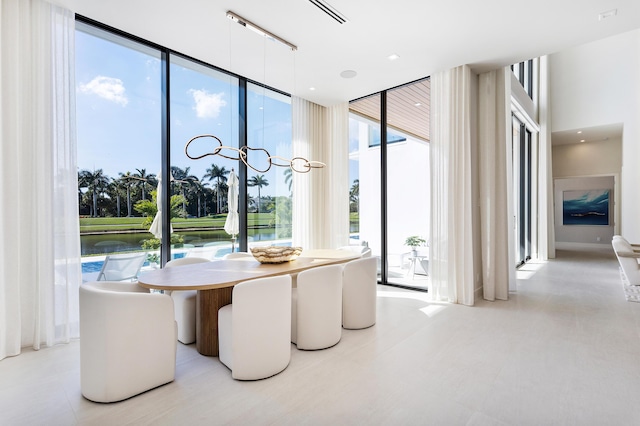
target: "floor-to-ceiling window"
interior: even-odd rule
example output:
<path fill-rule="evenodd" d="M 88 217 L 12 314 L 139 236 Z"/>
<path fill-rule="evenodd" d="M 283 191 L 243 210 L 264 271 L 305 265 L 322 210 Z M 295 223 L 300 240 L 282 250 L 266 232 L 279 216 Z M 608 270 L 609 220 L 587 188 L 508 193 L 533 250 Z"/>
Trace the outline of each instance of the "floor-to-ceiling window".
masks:
<path fill-rule="evenodd" d="M 268 155 L 291 159 L 291 105 L 289 96 L 156 45 L 79 16 L 77 28 L 78 151 L 82 254 L 93 273 L 100 269 L 105 255 L 126 252 L 145 251 L 148 257 L 145 267 L 152 267 L 172 258 L 192 255 L 214 258 L 254 243 L 291 244 L 291 177 L 287 167 L 269 166 L 264 163 Z M 224 228 L 228 212 L 228 179 L 232 170 L 239 177 L 240 227 L 238 235 L 227 233 Z M 155 235 L 149 230 L 158 209 L 158 181 L 161 177 L 170 202 L 163 235 Z M 186 142 L 199 135 L 212 135 L 192 141 L 188 156 L 185 151 Z M 245 149 L 248 166 L 239 160 L 239 149 Z"/>
<path fill-rule="evenodd" d="M 430 180 L 429 171 L 429 102 L 430 88 L 428 78 L 371 96 L 350 102 L 350 201 L 352 244 L 369 244 L 373 255 L 381 258 L 380 280 L 384 283 L 423 289 L 427 289 L 429 255 L 428 251 L 429 233 Z"/>
<path fill-rule="evenodd" d="M 238 148 L 238 78 L 219 71 L 209 66 L 172 54 L 170 58 L 170 116 L 171 148 L 170 153 L 172 181 L 171 186 L 172 201 L 177 207 L 172 223 L 172 256 L 195 255 L 207 258 L 219 257 L 231 251 L 231 236 L 223 230 L 228 211 L 228 190 L 227 181 L 232 168 L 238 173 L 238 161 L 218 155 L 194 159 L 187 156 L 196 157 L 212 152 L 220 145 Z M 237 157 L 237 153 L 230 150 L 220 152 L 228 157 Z M 186 143 L 197 136 L 204 136 L 193 140 L 185 153 Z"/>
<path fill-rule="evenodd" d="M 292 172 L 290 168 L 280 166 L 288 163 L 283 160 L 292 158 L 292 145 L 291 98 L 275 91 L 250 82 L 247 86 L 247 147 L 247 157 L 249 166 L 247 170 L 247 204 L 248 236 L 249 244 L 278 241 L 277 244 L 290 245 L 292 233 Z M 275 159 L 270 163 L 267 158 L 267 153 Z"/>
<path fill-rule="evenodd" d="M 138 207 L 146 201 L 151 202 L 161 158 L 161 53 L 156 49 L 79 22 L 76 34 L 76 97 L 78 148 L 78 165 L 81 248 L 84 274 L 99 271 L 105 255 L 115 253 L 141 251 L 145 240 L 153 237 L 144 229 L 146 219 Z"/>
<path fill-rule="evenodd" d="M 380 107 L 380 93 L 350 103 L 351 112 L 349 122 L 349 175 L 350 197 L 350 226 L 351 244 L 366 244 L 372 249 L 372 255 L 378 257 L 382 256 L 382 235 L 380 231 L 381 215 L 381 188 Z"/>
<path fill-rule="evenodd" d="M 414 83 L 387 91 L 387 150 L 386 154 L 387 224 L 387 260 L 388 272 L 387 281 L 392 284 L 420 287 L 426 289 L 427 285 L 429 253 L 428 241 L 429 237 L 430 187 L 429 162 L 429 96 L 430 92 L 429 79 Z"/>
<path fill-rule="evenodd" d="M 517 265 L 521 265 L 531 258 L 532 248 L 532 133 L 519 119 L 513 116 L 513 137 L 512 141 L 513 157 L 513 176 L 515 224 L 515 257 Z"/>

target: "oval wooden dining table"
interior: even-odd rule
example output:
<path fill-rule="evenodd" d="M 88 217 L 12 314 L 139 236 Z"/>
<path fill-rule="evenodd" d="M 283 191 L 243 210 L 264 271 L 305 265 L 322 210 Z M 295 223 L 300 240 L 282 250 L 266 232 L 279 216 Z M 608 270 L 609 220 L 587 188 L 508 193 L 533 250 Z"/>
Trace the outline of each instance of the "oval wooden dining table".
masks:
<path fill-rule="evenodd" d="M 314 267 L 344 263 L 359 258 L 360 254 L 344 250 L 319 249 L 303 251 L 296 260 L 275 264 L 263 264 L 251 257 L 214 261 L 166 268 L 142 273 L 138 279 L 138 284 L 145 288 L 168 291 L 197 290 L 196 305 L 196 348 L 200 354 L 208 356 L 218 356 L 218 309 L 232 302 L 233 286 L 241 282 L 253 279 L 289 274 L 294 276 L 303 271 Z"/>

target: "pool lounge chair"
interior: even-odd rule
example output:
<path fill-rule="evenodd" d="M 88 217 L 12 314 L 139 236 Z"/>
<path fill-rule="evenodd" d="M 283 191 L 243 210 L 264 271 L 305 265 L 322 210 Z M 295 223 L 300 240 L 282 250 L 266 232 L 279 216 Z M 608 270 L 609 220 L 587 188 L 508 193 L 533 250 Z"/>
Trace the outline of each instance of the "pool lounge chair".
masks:
<path fill-rule="evenodd" d="M 83 274 L 83 282 L 94 281 L 136 281 L 140 270 L 145 262 L 147 254 L 144 252 L 133 253 L 117 255 L 107 255 L 105 259 L 100 272 L 96 273 Z"/>

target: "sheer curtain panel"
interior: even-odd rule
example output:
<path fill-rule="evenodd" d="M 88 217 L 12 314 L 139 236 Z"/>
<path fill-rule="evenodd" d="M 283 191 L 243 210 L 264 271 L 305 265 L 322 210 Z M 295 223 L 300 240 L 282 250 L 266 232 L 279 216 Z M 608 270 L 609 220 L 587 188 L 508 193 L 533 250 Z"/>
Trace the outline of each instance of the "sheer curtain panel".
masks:
<path fill-rule="evenodd" d="M 539 146 L 539 168 L 538 175 L 540 180 L 539 189 L 540 193 L 538 207 L 539 229 L 538 252 L 540 260 L 547 260 L 555 257 L 555 235 L 553 201 L 552 151 L 551 140 L 550 107 L 549 109 L 550 97 L 549 66 L 548 56 L 544 56 L 539 59 L 539 90 L 538 115 L 540 127 Z"/>
<path fill-rule="evenodd" d="M 327 108 L 328 120 L 328 142 L 326 146 L 326 152 L 327 166 L 325 170 L 326 185 L 325 187 L 328 192 L 326 198 L 328 202 L 325 206 L 325 213 L 328 220 L 324 235 L 324 248 L 333 248 L 349 245 L 349 149 L 349 111 L 348 102 L 340 104 Z"/>
<path fill-rule="evenodd" d="M 321 248 L 320 242 L 321 234 L 318 228 L 322 228 L 324 220 L 322 206 L 325 202 L 324 198 L 323 183 L 315 169 L 308 173 L 293 173 L 293 181 L 292 185 L 293 197 L 292 215 L 293 225 L 292 233 L 293 245 L 309 249 Z M 292 149 L 295 156 L 317 161 L 325 161 L 321 148 L 325 140 L 325 118 L 326 112 L 324 107 L 294 96 L 292 100 L 292 120 L 293 126 Z"/>
<path fill-rule="evenodd" d="M 487 300 L 507 300 L 509 291 L 509 258 L 508 254 L 509 244 L 508 232 L 507 159 L 507 133 L 510 129 L 510 103 L 507 103 L 505 85 L 511 80 L 506 78 L 511 71 L 507 68 L 480 74 L 479 79 L 479 118 L 478 123 L 479 135 L 480 217 L 483 283 L 483 297 Z"/>
<path fill-rule="evenodd" d="M 293 244 L 308 249 L 337 247 L 348 244 L 349 232 L 348 169 L 348 104 L 346 103 L 327 108 L 294 96 L 292 100 L 293 128 L 293 152 L 295 156 L 326 163 L 326 168 L 313 169 L 308 173 L 293 173 Z"/>
<path fill-rule="evenodd" d="M 472 195 L 471 157 L 470 82 L 471 74 L 469 66 L 464 65 L 432 76 L 431 83 L 432 98 L 431 107 L 432 136 L 431 143 L 431 192 L 432 196 L 431 211 L 431 241 L 430 245 L 431 287 L 429 291 L 433 299 L 468 305 L 474 304 L 472 213 L 473 202 Z"/>
<path fill-rule="evenodd" d="M 40 0 L 3 0 L 0 11 L 0 172 L 3 183 L 0 187 L 0 235 L 0 359 L 19 354 L 22 347 L 32 346 L 36 349 L 62 342 L 78 336 L 78 287 L 81 280 L 79 230 L 78 223 L 74 88 L 74 13 Z"/>

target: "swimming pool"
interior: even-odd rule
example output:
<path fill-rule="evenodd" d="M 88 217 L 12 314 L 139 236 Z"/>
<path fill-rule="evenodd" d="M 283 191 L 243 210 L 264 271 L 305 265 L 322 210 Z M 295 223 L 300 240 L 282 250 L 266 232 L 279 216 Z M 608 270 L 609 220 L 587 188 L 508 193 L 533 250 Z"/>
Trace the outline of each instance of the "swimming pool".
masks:
<path fill-rule="evenodd" d="M 104 263 L 104 260 L 100 260 L 98 261 L 82 262 L 82 274 L 89 273 L 100 272 Z M 184 257 L 187 253 L 177 253 L 172 257 L 175 259 Z M 150 265 L 148 261 L 144 261 L 143 268 Z"/>

